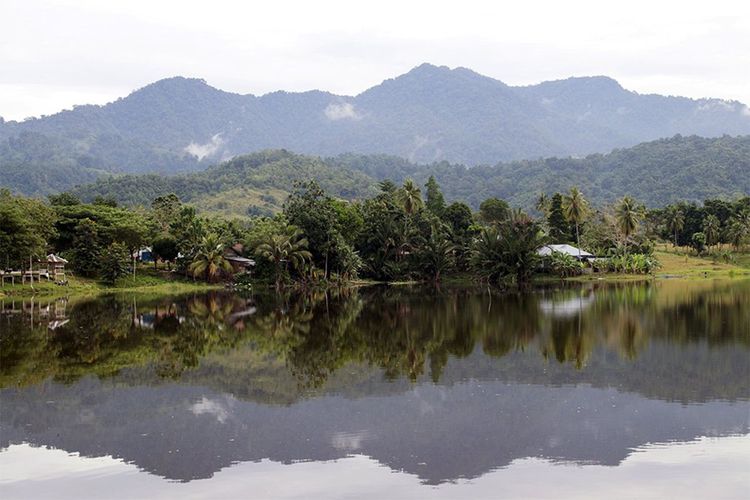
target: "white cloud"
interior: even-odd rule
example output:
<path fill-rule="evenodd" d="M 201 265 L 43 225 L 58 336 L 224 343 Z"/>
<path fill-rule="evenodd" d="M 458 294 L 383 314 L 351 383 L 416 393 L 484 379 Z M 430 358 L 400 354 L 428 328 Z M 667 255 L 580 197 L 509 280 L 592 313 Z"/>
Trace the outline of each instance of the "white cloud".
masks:
<path fill-rule="evenodd" d="M 228 419 L 230 412 L 226 405 L 221 402 L 204 397 L 200 401 L 193 404 L 190 408 L 191 412 L 196 415 L 208 414 L 214 416 L 218 422 L 223 423 Z"/>
<path fill-rule="evenodd" d="M 361 117 L 356 111 L 351 103 L 346 102 L 344 103 L 331 103 L 325 108 L 324 113 L 329 120 L 335 121 L 344 119 L 359 120 Z"/>
<path fill-rule="evenodd" d="M 224 143 L 224 141 L 221 137 L 221 133 L 217 133 L 212 137 L 210 141 L 204 144 L 200 144 L 192 142 L 185 147 L 184 151 L 198 158 L 198 160 L 203 160 L 204 158 L 213 156 L 221 147 Z"/>

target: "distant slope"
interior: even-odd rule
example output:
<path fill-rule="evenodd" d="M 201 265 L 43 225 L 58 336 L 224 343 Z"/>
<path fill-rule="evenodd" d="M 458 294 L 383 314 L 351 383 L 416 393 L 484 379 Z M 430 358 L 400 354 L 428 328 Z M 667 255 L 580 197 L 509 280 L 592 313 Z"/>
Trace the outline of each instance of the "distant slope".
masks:
<path fill-rule="evenodd" d="M 298 93 L 276 92 L 262 96 L 232 94 L 213 88 L 202 80 L 177 77 L 159 81 L 105 106 L 82 106 L 47 117 L 19 122 L 0 122 L 0 145 L 25 133 L 37 134 L 56 144 L 59 150 L 52 161 L 41 161 L 36 157 L 22 164 L 36 171 L 42 168 L 56 176 L 59 169 L 72 179 L 90 174 L 87 170 L 137 173 L 174 173 L 198 170 L 209 164 L 253 151 L 283 148 L 306 154 L 333 156 L 344 153 L 394 155 L 417 162 L 448 161 L 474 165 L 553 156 L 579 155 L 603 152 L 677 134 L 708 136 L 750 134 L 750 109 L 742 103 L 715 99 L 693 99 L 638 94 L 624 89 L 615 81 L 606 77 L 574 78 L 515 88 L 463 68 L 451 69 L 425 64 L 354 96 L 340 96 L 320 91 Z M 26 193 L 47 192 L 56 188 L 42 183 L 24 184 L 3 180 L 1 184 Z M 0 149 L 0 174 L 19 166 Z"/>
<path fill-rule="evenodd" d="M 243 216 L 278 210 L 295 180 L 317 179 L 327 191 L 342 198 L 357 199 L 374 194 L 378 180 L 389 178 L 399 182 L 411 177 L 422 186 L 430 175 L 434 175 L 448 199 L 466 201 L 475 208 L 487 197 L 501 197 L 515 205 L 530 209 L 541 192 L 567 191 L 573 185 L 579 186 L 589 200 L 598 205 L 611 202 L 628 193 L 650 206 L 657 206 L 678 200 L 700 201 L 712 197 L 733 197 L 750 195 L 750 136 L 708 138 L 675 136 L 602 155 L 596 154 L 581 159 L 555 158 L 499 164 L 493 167 L 468 167 L 444 162 L 421 165 L 393 156 L 348 154 L 326 159 L 293 154 L 286 151 L 269 151 L 238 157 L 202 172 L 169 177 L 131 175 L 109 178 L 74 190 L 87 201 L 98 196 L 112 196 L 125 204 L 146 205 L 157 196 L 173 192 L 204 211 Z"/>
<path fill-rule="evenodd" d="M 113 197 L 122 204 L 148 206 L 155 197 L 171 193 L 177 194 L 181 200 L 191 203 L 203 211 L 230 216 L 241 216 L 270 214 L 280 209 L 295 181 L 317 180 L 324 189 L 335 196 L 348 199 L 367 197 L 375 193 L 375 181 L 364 173 L 330 164 L 319 158 L 294 154 L 284 150 L 268 150 L 237 157 L 201 172 L 169 176 L 151 174 L 143 175 L 125 175 L 101 179 L 95 183 L 79 187 L 72 192 L 89 201 L 97 196 Z"/>

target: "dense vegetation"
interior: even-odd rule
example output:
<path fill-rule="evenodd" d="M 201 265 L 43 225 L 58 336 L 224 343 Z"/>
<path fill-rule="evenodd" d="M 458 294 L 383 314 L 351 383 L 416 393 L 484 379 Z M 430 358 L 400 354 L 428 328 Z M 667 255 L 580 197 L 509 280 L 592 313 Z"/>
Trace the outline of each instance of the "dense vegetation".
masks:
<path fill-rule="evenodd" d="M 68 189 L 80 182 L 91 180 L 94 172 L 172 173 L 196 170 L 222 159 L 268 148 L 285 148 L 302 153 L 331 156 L 349 152 L 360 154 L 384 153 L 423 163 L 446 161 L 474 165 L 553 156 L 582 155 L 680 134 L 711 137 L 750 134 L 750 114 L 744 104 L 713 99 L 700 100 L 637 94 L 624 89 L 608 77 L 574 78 L 524 87 L 511 87 L 468 70 L 422 65 L 406 74 L 386 81 L 352 98 L 316 91 L 301 93 L 276 92 L 259 97 L 222 92 L 197 79 L 175 78 L 159 81 L 105 106 L 81 106 L 51 116 L 17 122 L 0 122 L 0 169 L 3 185 L 30 195 Z M 21 156 L 11 140 L 36 143 L 34 152 L 24 146 Z"/>
<path fill-rule="evenodd" d="M 327 192 L 344 199 L 362 199 L 376 192 L 378 182 L 387 179 L 402 183 L 410 178 L 423 185 L 432 175 L 442 187 L 447 201 L 463 201 L 476 210 L 487 198 L 502 198 L 531 211 L 539 193 L 563 192 L 579 185 L 593 203 L 600 205 L 611 203 L 630 193 L 637 193 L 639 199 L 648 206 L 655 207 L 682 200 L 691 202 L 720 197 L 731 199 L 750 193 L 750 136 L 734 138 L 726 137 L 711 139 L 677 136 L 602 155 L 594 155 L 579 159 L 555 158 L 471 168 L 442 162 L 428 165 L 418 165 L 398 158 L 381 155 L 362 156 L 350 154 L 326 159 L 297 155 L 284 151 L 267 151 L 239 157 L 211 168 L 204 172 L 169 177 L 157 176 L 126 176 L 110 178 L 76 189 L 75 193 L 85 200 L 93 200 L 96 196 L 113 197 L 120 203 L 129 206 L 147 206 L 155 197 L 173 193 L 205 212 L 236 216 L 259 215 L 279 211 L 291 185 L 297 180 L 316 179 Z"/>
<path fill-rule="evenodd" d="M 134 253 L 147 244 L 156 258 L 186 274 L 213 282 L 234 275 L 227 253 L 253 258 L 257 261 L 250 281 L 274 283 L 277 290 L 290 285 L 307 288 L 348 282 L 359 276 L 385 281 L 420 280 L 438 282 L 449 273 L 494 284 L 524 286 L 540 268 L 563 277 L 583 273 L 584 266 L 573 256 L 555 253 L 542 259 L 537 250 L 547 243 L 573 243 L 605 258 L 590 264 L 597 271 L 651 273 L 659 264 L 652 256 L 654 240 L 674 240 L 677 245 L 689 244 L 698 254 L 730 242 L 739 250 L 750 240 L 750 197 L 731 202 L 709 199 L 701 206 L 684 203 L 652 211 L 627 195 L 612 205 L 593 209 L 581 190 L 573 187 L 567 194 L 541 195 L 535 205 L 543 216 L 538 220 L 496 198 L 485 199 L 476 213 L 464 202 L 447 203 L 436 180 L 431 177 L 425 185 L 426 200 L 418 184 L 409 179 L 400 186 L 388 180 L 382 181 L 376 195 L 352 203 L 330 196 L 316 181 L 296 182 L 281 211 L 273 216 L 257 216 L 242 220 L 202 216 L 173 194 L 156 197 L 147 208 L 132 210 L 118 207 L 115 199 L 98 197 L 92 204 L 83 204 L 70 193 L 50 196 L 50 203 L 0 192 L 0 252 L 8 267 L 23 268 L 28 259 L 54 251 L 62 254 L 81 276 L 98 277 L 112 283 L 135 268 Z"/>

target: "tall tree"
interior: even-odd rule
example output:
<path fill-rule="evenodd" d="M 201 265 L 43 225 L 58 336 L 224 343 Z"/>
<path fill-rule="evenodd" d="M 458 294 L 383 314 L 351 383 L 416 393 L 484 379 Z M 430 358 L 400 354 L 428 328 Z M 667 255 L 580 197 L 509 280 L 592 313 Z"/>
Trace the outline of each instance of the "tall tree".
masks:
<path fill-rule="evenodd" d="M 481 203 L 479 209 L 479 219 L 486 224 L 497 224 L 506 221 L 510 214 L 510 207 L 506 201 L 496 198 L 488 198 Z"/>
<path fill-rule="evenodd" d="M 626 196 L 617 203 L 615 210 L 618 227 L 624 238 L 625 252 L 627 256 L 628 243 L 631 235 L 636 232 L 642 216 L 642 211 L 633 198 Z"/>
<path fill-rule="evenodd" d="M 128 271 L 127 267 L 129 260 L 127 249 L 124 244 L 115 242 L 109 245 L 103 252 L 99 264 L 99 273 L 103 280 L 110 285 L 114 285 L 118 279 L 126 275 Z"/>
<path fill-rule="evenodd" d="M 718 243 L 721 231 L 721 224 L 717 216 L 710 214 L 704 218 L 702 226 L 703 226 L 703 232 L 705 236 L 706 240 L 706 244 L 710 247 Z"/>
<path fill-rule="evenodd" d="M 549 235 L 552 242 L 558 243 L 562 243 L 570 241 L 569 225 L 565 217 L 563 206 L 563 196 L 559 193 L 555 193 L 550 199 L 548 215 L 547 216 L 547 223 L 549 230 Z"/>
<path fill-rule="evenodd" d="M 440 216 L 442 215 L 445 208 L 445 200 L 438 184 L 433 176 L 430 176 L 425 186 L 426 188 L 426 208 L 435 215 Z"/>
<path fill-rule="evenodd" d="M 75 226 L 75 236 L 73 241 L 72 256 L 71 262 L 73 266 L 82 276 L 91 277 L 96 276 L 99 270 L 99 262 L 102 252 L 98 228 L 96 223 L 90 219 L 84 218 Z"/>
<path fill-rule="evenodd" d="M 575 226 L 577 246 L 579 250 L 579 259 L 580 257 L 580 237 L 579 228 L 587 216 L 589 207 L 587 201 L 577 187 L 572 187 L 569 193 L 564 199 L 563 207 L 565 216 L 568 222 L 573 223 Z"/>
<path fill-rule="evenodd" d="M 677 205 L 670 205 L 666 212 L 666 223 L 667 227 L 674 237 L 674 245 L 676 249 L 678 245 L 678 233 L 685 227 L 685 219 L 683 211 Z"/>
<path fill-rule="evenodd" d="M 306 262 L 308 262 L 312 259 L 312 255 L 307 249 L 308 245 L 308 241 L 301 230 L 289 225 L 285 230 L 277 234 L 268 235 L 255 249 L 255 254 L 272 262 L 274 266 L 276 290 L 280 290 L 283 279 L 288 270 L 288 266 L 291 262 L 292 267 L 298 271 L 303 269 Z"/>
<path fill-rule="evenodd" d="M 416 212 L 422 208 L 424 204 L 421 196 L 421 192 L 413 180 L 407 179 L 399 190 L 398 193 L 398 198 L 405 212 L 410 215 Z"/>

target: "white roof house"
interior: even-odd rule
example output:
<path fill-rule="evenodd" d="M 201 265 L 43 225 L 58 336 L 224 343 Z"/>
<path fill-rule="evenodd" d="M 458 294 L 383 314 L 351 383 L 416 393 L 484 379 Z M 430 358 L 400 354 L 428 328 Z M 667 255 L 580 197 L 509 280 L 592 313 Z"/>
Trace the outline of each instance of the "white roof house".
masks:
<path fill-rule="evenodd" d="M 550 244 L 542 247 L 537 250 L 538 255 L 543 256 L 548 256 L 555 252 L 569 255 L 576 258 L 580 258 L 581 260 L 593 258 L 595 255 L 567 244 Z"/>

